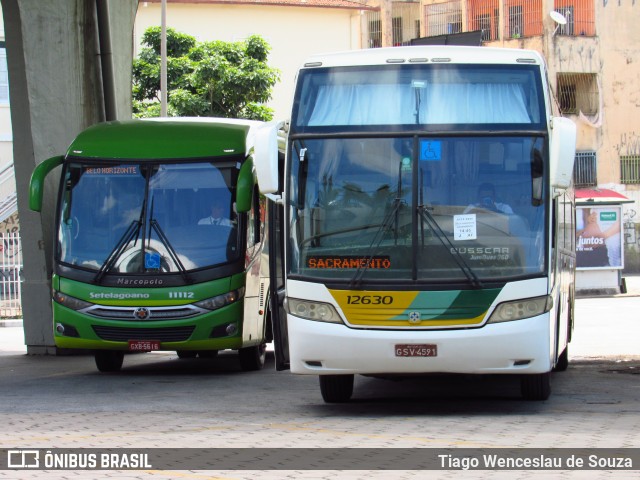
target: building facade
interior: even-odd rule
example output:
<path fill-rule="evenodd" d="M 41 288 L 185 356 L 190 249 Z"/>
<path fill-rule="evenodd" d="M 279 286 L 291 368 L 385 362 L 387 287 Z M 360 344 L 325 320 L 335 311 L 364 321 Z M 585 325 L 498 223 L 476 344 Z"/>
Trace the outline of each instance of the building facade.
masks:
<path fill-rule="evenodd" d="M 166 8 L 166 22 L 169 27 L 192 36 L 199 41 L 221 40 L 226 41 L 241 41 L 252 35 L 259 35 L 267 41 L 271 47 L 268 64 L 280 70 L 281 78 L 274 88 L 269 106 L 275 110 L 275 119 L 286 119 L 290 111 L 296 72 L 304 60 L 311 54 L 333 51 L 357 49 L 361 47 L 360 23 L 363 12 L 372 7 L 350 0 L 168 0 Z M 139 1 L 134 33 L 134 58 L 138 52 L 142 35 L 148 27 L 161 25 L 161 0 Z"/>
<path fill-rule="evenodd" d="M 640 32 L 635 26 L 640 18 L 640 2 L 629 0 L 423 0 L 421 35 L 427 37 L 479 31 L 481 45 L 538 50 L 545 56 L 549 69 L 550 81 L 559 113 L 573 119 L 578 127 L 577 150 L 574 178 L 577 189 L 595 190 L 596 198 L 606 197 L 600 191 L 611 191 L 631 201 L 621 205 L 620 223 L 626 271 L 640 271 L 639 243 L 640 201 L 640 67 L 638 56 Z M 594 272 L 593 280 L 604 272 Z M 584 282 L 586 273 L 581 276 Z"/>

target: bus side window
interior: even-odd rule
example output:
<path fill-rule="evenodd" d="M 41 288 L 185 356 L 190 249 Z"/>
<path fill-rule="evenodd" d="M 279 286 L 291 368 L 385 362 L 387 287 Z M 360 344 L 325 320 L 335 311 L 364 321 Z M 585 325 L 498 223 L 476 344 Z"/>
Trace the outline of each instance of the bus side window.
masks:
<path fill-rule="evenodd" d="M 251 208 L 247 214 L 248 215 L 247 224 L 247 250 L 252 248 L 261 241 L 261 215 L 260 208 L 261 206 L 257 186 L 254 186 L 252 197 L 252 201 Z"/>

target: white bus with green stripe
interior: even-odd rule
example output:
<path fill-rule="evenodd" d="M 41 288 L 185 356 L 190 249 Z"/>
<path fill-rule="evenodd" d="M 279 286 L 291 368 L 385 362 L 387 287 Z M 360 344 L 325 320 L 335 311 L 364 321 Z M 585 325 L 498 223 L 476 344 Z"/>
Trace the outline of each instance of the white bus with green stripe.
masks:
<path fill-rule="evenodd" d="M 572 177 L 576 132 L 573 121 L 556 115 L 543 58 L 534 51 L 467 47 L 398 47 L 320 55 L 309 58 L 299 70 L 290 121 L 263 131 L 256 140 L 256 160 L 260 189 L 280 205 L 273 212 L 270 244 L 272 265 L 271 295 L 277 368 L 300 374 L 319 375 L 322 397 L 329 402 L 347 401 L 353 395 L 355 374 L 377 376 L 434 373 L 492 374 L 519 375 L 523 397 L 544 400 L 550 395 L 550 371 L 566 369 L 573 322 L 575 247 Z"/>
<path fill-rule="evenodd" d="M 263 246 L 263 216 L 265 209 L 257 188 L 252 155 L 254 133 L 261 122 L 223 119 L 151 119 L 102 123 L 86 129 L 72 142 L 66 154 L 46 160 L 37 166 L 31 178 L 30 209 L 42 211 L 44 179 L 56 166 L 62 166 L 55 217 L 52 282 L 53 330 L 57 348 L 93 351 L 99 371 L 118 371 L 122 366 L 125 353 L 173 349 L 180 358 L 213 357 L 221 350 L 238 350 L 241 369 L 258 370 L 264 365 L 266 344 L 272 335 L 267 316 L 268 263 Z M 218 207 L 216 220 L 210 219 L 214 203 Z"/>

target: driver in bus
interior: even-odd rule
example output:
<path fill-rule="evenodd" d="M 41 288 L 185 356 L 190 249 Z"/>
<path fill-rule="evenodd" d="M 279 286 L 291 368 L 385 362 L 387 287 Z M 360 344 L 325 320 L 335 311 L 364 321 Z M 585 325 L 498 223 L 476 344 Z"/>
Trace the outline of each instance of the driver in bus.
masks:
<path fill-rule="evenodd" d="M 495 188 L 491 183 L 482 183 L 478 189 L 478 201 L 470 205 L 465 209 L 465 213 L 477 208 L 480 208 L 491 211 L 510 215 L 514 214 L 513 209 L 507 204 L 496 201 Z"/>
<path fill-rule="evenodd" d="M 232 227 L 233 225 L 229 218 L 224 215 L 224 209 L 221 201 L 217 200 L 212 202 L 210 211 L 210 215 L 200 219 L 198 222 L 198 225 L 218 225 Z"/>

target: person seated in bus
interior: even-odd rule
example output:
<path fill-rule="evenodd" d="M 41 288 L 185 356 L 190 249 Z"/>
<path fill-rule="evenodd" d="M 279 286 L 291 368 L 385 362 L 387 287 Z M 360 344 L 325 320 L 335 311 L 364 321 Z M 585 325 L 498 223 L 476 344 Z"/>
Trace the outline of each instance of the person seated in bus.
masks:
<path fill-rule="evenodd" d="M 486 210 L 510 215 L 515 214 L 513 210 L 508 204 L 496 201 L 495 188 L 491 183 L 482 183 L 478 189 L 478 198 L 477 202 L 470 205 L 466 208 L 464 213 L 468 213 L 474 209 L 480 208 Z"/>
<path fill-rule="evenodd" d="M 228 217 L 224 215 L 224 208 L 221 201 L 217 200 L 212 202 L 210 210 L 210 215 L 202 218 L 198 221 L 198 225 L 218 225 L 231 227 L 234 225 Z"/>

